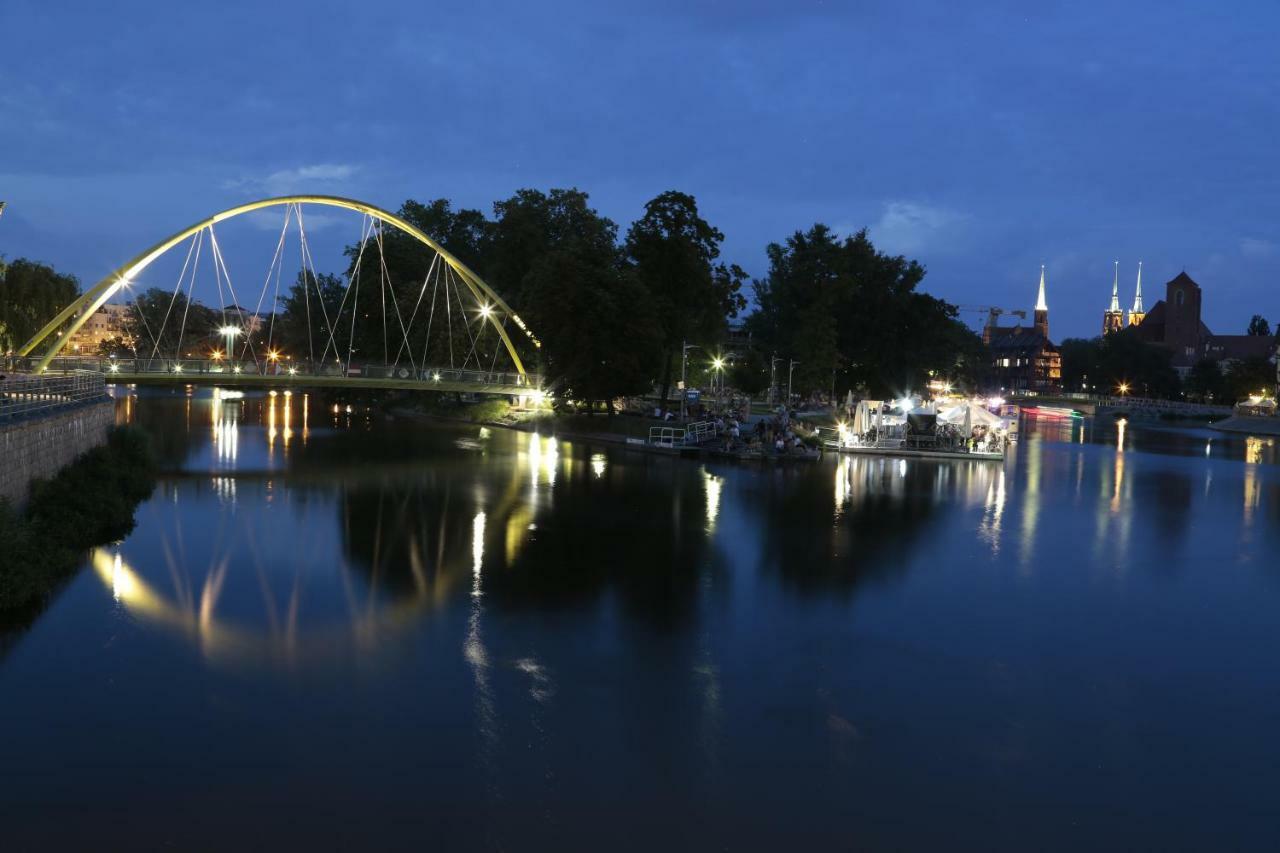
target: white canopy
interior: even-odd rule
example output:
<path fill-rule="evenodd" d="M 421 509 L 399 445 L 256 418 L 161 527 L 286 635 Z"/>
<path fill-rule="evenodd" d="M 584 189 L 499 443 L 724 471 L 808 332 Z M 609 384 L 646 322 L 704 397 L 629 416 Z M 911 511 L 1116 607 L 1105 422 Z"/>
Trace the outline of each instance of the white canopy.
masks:
<path fill-rule="evenodd" d="M 974 403 L 969 402 L 939 411 L 939 420 L 946 423 L 961 425 L 968 419 L 971 427 L 981 425 L 991 428 L 998 428 L 1003 426 L 1003 420 L 983 407 Z"/>

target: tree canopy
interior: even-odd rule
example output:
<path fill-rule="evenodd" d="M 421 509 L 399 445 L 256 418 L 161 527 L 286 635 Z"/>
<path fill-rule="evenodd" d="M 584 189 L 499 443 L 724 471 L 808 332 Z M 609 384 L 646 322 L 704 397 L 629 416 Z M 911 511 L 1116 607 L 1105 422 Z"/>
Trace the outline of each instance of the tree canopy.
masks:
<path fill-rule="evenodd" d="M 1168 348 L 1143 341 L 1136 327 L 1129 327 L 1099 338 L 1063 340 L 1061 347 L 1063 385 L 1068 390 L 1085 390 L 1105 394 L 1115 394 L 1122 385 L 1135 395 L 1163 398 L 1177 397 L 1181 390 L 1181 382 L 1172 365 L 1173 352 Z"/>
<path fill-rule="evenodd" d="M 922 388 L 930 377 L 944 378 L 957 384 L 972 383 L 984 368 L 986 351 L 978 337 L 959 320 L 955 306 L 916 290 L 926 271 L 917 261 L 878 252 L 865 229 L 844 240 L 822 223 L 805 232 L 796 232 L 784 242 L 768 246 L 769 270 L 766 277 L 753 283 L 758 309 L 747 321 L 756 339 L 782 357 L 799 361 L 792 380 L 796 389 L 806 391 L 829 388 L 836 370 L 837 394 L 850 388 L 863 388 L 875 395 L 894 395 Z"/>
<path fill-rule="evenodd" d="M 670 389 L 675 357 L 686 341 L 697 341 L 706 345 L 723 339 L 727 322 L 747 305 L 740 288 L 748 276 L 736 265 L 715 264 L 725 235 L 700 216 L 694 196 L 668 190 L 646 203 L 644 215 L 631 226 L 625 239 L 625 254 L 652 302 L 662 334 L 662 373 L 660 399 L 665 402 Z"/>
<path fill-rule="evenodd" d="M 0 352 L 8 352 L 21 346 L 80 294 L 79 281 L 74 276 L 58 273 L 50 266 L 22 258 L 7 263 L 0 257 Z"/>

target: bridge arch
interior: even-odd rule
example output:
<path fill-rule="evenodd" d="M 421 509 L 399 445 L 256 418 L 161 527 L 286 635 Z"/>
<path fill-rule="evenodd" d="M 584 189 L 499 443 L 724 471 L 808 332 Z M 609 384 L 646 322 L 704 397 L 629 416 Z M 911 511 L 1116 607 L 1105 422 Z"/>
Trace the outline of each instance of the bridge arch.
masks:
<path fill-rule="evenodd" d="M 399 216 L 368 203 L 336 196 L 318 195 L 291 195 L 271 198 L 247 203 L 223 210 L 180 231 L 152 246 L 101 280 L 60 312 L 16 352 L 19 357 L 26 357 L 44 342 L 53 339 L 34 369 L 42 373 L 75 333 L 101 306 L 163 254 L 197 233 L 218 223 L 259 209 L 294 204 L 311 204 L 348 209 L 370 216 L 407 234 L 434 251 L 446 262 L 478 302 L 491 304 L 499 310 L 489 312 L 486 317 L 500 337 L 519 374 L 526 375 L 522 360 L 501 321 L 500 315 L 508 316 L 536 347 L 540 341 L 503 299 L 476 274 L 428 235 Z M 68 319 L 73 322 L 62 336 L 54 334 Z"/>

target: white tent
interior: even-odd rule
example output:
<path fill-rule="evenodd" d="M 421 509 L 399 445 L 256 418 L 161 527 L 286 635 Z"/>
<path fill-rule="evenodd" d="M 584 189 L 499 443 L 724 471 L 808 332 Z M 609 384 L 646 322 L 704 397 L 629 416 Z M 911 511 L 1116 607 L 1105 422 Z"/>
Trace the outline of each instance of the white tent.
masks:
<path fill-rule="evenodd" d="M 992 429 L 1001 428 L 1004 423 L 1002 419 L 981 406 L 973 403 L 962 403 L 951 408 L 939 412 L 939 420 L 943 422 L 962 426 L 966 432 L 970 432 L 974 426 L 982 425 Z"/>

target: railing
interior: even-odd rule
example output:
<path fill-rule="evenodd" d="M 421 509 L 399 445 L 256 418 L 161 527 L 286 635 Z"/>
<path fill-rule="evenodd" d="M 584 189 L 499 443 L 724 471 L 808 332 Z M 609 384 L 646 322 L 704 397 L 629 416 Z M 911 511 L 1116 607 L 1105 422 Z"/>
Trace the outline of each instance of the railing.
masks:
<path fill-rule="evenodd" d="M 1034 391 L 1020 391 L 1012 398 L 1043 398 L 1047 401 L 1062 400 L 1076 401 L 1093 404 L 1100 407 L 1133 409 L 1138 408 L 1162 411 L 1204 414 L 1223 414 L 1229 411 L 1231 407 L 1174 400 L 1139 397 L 1130 395 L 1102 395 L 1079 392 L 1038 393 Z"/>
<path fill-rule="evenodd" d="M 159 358 L 149 359 L 78 357 L 57 357 L 50 362 L 49 371 L 91 370 L 105 374 L 108 380 L 117 375 L 132 377 L 144 375 L 222 377 L 231 385 L 237 376 L 277 377 L 286 382 L 311 377 L 331 379 L 375 379 L 419 381 L 429 385 L 443 382 L 536 389 L 541 388 L 541 377 L 533 374 L 408 365 L 358 364 L 347 365 L 335 363 L 317 364 L 308 362 L 274 361 L 265 362 Z"/>
<path fill-rule="evenodd" d="M 665 447 L 686 446 L 695 446 L 712 439 L 718 434 L 714 422 L 703 421 L 689 424 L 685 427 L 650 427 L 648 444 Z"/>
<path fill-rule="evenodd" d="M 109 399 L 106 391 L 104 375 L 92 372 L 81 372 L 76 374 L 53 376 L 12 376 L 0 381 L 0 421 L 37 417 L 62 409 Z"/>

